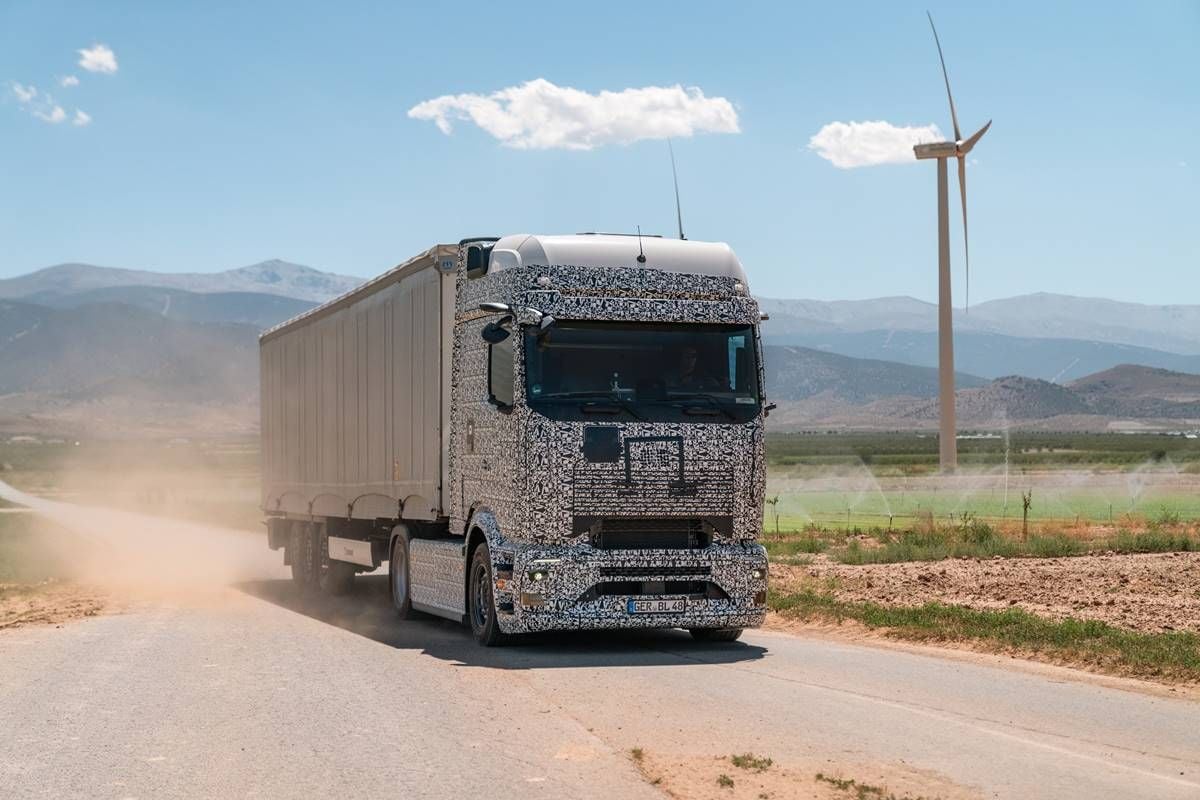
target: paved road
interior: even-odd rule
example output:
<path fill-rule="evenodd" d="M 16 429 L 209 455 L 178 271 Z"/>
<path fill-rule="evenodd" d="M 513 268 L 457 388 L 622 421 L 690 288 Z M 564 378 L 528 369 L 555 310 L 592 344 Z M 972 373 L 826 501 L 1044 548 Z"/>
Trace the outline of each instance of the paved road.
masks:
<path fill-rule="evenodd" d="M 845 763 L 900 762 L 939 773 L 990 798 L 1200 798 L 1200 704 L 912 653 L 758 631 L 736 646 L 700 645 L 680 633 L 547 636 L 511 649 L 480 650 L 463 629 L 443 621 L 398 622 L 390 615 L 382 577 L 361 579 L 353 596 L 334 602 L 301 600 L 283 580 L 260 581 L 55 628 L 26 628 L 0 634 L 0 793 L 7 797 L 580 797 L 661 797 L 639 777 L 625 754 L 634 745 L 664 753 L 724 754 L 752 749 L 785 764 L 832 758 Z"/>
<path fill-rule="evenodd" d="M 101 558 L 89 567 L 121 580 L 152 575 L 173 592 L 137 602 L 127 613 L 56 626 L 0 631 L 0 798 L 327 797 L 479 797 L 661 798 L 639 775 L 626 754 L 635 746 L 657 754 L 711 756 L 754 750 L 784 764 L 906 764 L 998 798 L 1200 798 L 1200 704 L 966 661 L 778 633 L 754 632 L 735 645 L 700 645 L 681 632 L 554 635 L 504 649 L 479 649 L 464 629 L 442 620 L 398 621 L 391 612 L 385 576 L 360 577 L 350 597 L 304 601 L 280 575 L 279 555 L 266 550 L 264 537 L 31 498 L 0 483 L 0 494 L 85 535 Z"/>

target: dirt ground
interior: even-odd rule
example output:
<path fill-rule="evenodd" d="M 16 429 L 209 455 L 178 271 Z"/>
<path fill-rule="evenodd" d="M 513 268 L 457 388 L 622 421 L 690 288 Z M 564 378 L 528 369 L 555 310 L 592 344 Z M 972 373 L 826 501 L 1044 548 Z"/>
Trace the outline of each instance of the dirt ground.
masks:
<path fill-rule="evenodd" d="M 53 624 L 60 625 L 66 622 L 115 610 L 116 604 L 110 591 L 102 588 L 78 584 L 70 581 L 51 580 L 33 584 L 12 584 L 0 583 L 0 631 L 30 625 Z"/>
<path fill-rule="evenodd" d="M 660 789 L 669 797 L 679 800 L 915 800 L 955 800 L 980 797 L 977 792 L 954 784 L 942 777 L 899 764 L 864 766 L 814 762 L 806 765 L 760 764 L 748 767 L 735 764 L 731 756 L 702 757 L 663 754 L 647 750 L 633 758 L 646 781 Z"/>
<path fill-rule="evenodd" d="M 772 565 L 773 582 L 781 589 L 832 577 L 835 597 L 849 601 L 870 601 L 891 605 L 917 606 L 932 601 L 990 610 L 1017 607 L 1055 620 L 1068 617 L 1102 621 L 1116 626 L 1145 632 L 1200 631 L 1200 552 L 1133 555 L 1112 554 L 1045 559 L 1025 558 L 964 559 L 857 566 L 839 564 L 819 555 L 807 566 Z"/>

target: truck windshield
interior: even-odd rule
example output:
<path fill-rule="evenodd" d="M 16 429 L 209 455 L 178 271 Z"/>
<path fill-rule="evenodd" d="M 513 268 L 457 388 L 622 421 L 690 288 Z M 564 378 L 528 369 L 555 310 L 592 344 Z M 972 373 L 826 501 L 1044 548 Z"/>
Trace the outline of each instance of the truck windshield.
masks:
<path fill-rule="evenodd" d="M 531 408 L 555 419 L 591 419 L 604 415 L 655 421 L 716 422 L 744 422 L 754 418 L 759 410 L 758 372 L 752 326 L 739 325 L 664 324 L 562 321 L 540 335 L 532 328 L 525 333 L 526 397 Z"/>

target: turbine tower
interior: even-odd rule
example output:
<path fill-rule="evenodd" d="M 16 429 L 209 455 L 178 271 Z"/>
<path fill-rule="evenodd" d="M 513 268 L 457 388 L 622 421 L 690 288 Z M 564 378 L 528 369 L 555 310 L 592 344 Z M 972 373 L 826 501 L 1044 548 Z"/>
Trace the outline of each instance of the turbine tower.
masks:
<path fill-rule="evenodd" d="M 966 140 L 962 139 L 943 55 L 931 15 L 927 12 L 938 52 L 949 102 L 955 141 L 915 145 L 914 150 L 917 159 L 937 159 L 939 287 L 938 318 L 939 352 L 939 395 L 940 417 L 939 452 L 941 469 L 946 472 L 952 471 L 957 467 L 952 302 L 950 270 L 949 215 L 947 158 L 957 157 L 962 211 L 967 290 L 969 299 L 969 251 L 967 229 L 966 175 L 966 156 L 990 127 L 991 120 Z"/>

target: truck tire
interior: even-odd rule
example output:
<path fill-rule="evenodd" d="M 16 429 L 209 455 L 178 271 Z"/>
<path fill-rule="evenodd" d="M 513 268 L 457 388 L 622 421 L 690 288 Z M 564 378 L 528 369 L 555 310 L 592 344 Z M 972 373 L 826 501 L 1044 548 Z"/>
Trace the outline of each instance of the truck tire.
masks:
<path fill-rule="evenodd" d="M 743 629 L 739 628 L 694 628 L 689 630 L 689 632 L 695 640 L 706 642 L 731 642 L 735 641 L 742 635 Z"/>
<path fill-rule="evenodd" d="M 511 638 L 500 630 L 497 619 L 494 597 L 494 585 L 490 552 L 486 543 L 482 541 L 474 551 L 468 574 L 467 591 L 467 606 L 468 616 L 472 631 L 478 643 L 486 647 L 501 646 L 508 643 Z"/>
<path fill-rule="evenodd" d="M 400 619 L 412 619 L 416 613 L 412 607 L 411 598 L 408 541 L 406 532 L 401 532 L 393 537 L 392 549 L 389 560 L 389 580 L 392 602 L 397 614 Z"/>
<path fill-rule="evenodd" d="M 311 523 L 292 521 L 289 544 L 291 573 L 293 581 L 302 592 L 308 593 L 316 588 L 320 577 L 320 555 L 318 551 L 318 540 L 316 526 Z"/>
<path fill-rule="evenodd" d="M 352 587 L 356 572 L 355 565 L 337 560 L 329 559 L 327 565 L 321 570 L 320 581 L 320 586 L 323 592 L 331 596 L 338 596 L 346 594 Z"/>

